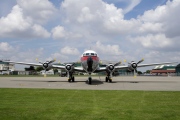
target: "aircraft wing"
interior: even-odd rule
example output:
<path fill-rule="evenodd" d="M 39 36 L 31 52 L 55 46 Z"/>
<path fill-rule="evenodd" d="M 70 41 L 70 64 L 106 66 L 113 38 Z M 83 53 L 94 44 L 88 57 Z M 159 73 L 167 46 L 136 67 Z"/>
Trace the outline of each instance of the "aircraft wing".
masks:
<path fill-rule="evenodd" d="M 106 71 L 107 70 L 106 67 L 100 67 L 94 71 L 95 73 L 100 72 Z"/>
<path fill-rule="evenodd" d="M 151 66 L 160 65 L 169 64 L 178 63 L 176 62 L 165 62 L 163 63 L 157 63 L 145 64 L 140 64 L 136 67 L 144 67 Z"/>
<path fill-rule="evenodd" d="M 81 67 L 74 67 L 74 69 L 72 70 L 80 72 L 85 72 L 83 68 Z M 65 66 L 59 65 L 52 65 L 53 68 L 61 69 L 65 69 Z"/>
<path fill-rule="evenodd" d="M 4 62 L 9 63 L 20 64 L 24 65 L 37 66 L 42 66 L 42 64 L 40 63 L 33 63 L 21 62 L 9 61 L 1 61 Z"/>
<path fill-rule="evenodd" d="M 178 63 L 176 62 L 164 62 L 162 63 L 158 63 L 144 64 L 139 64 L 138 63 L 137 68 L 140 67 L 144 67 L 151 66 L 160 65 L 169 64 Z M 126 69 L 130 67 L 127 65 L 118 65 L 113 67 L 115 67 L 115 70 L 120 69 L 118 70 L 122 69 Z M 108 69 L 105 67 L 101 67 L 99 68 L 94 72 L 100 72 L 105 71 Z"/>
<path fill-rule="evenodd" d="M 178 63 L 176 62 L 164 62 L 162 63 L 158 63 L 144 64 L 139 64 L 138 63 L 137 68 L 140 67 L 144 67 L 151 66 L 160 65 L 169 64 Z M 121 66 L 120 64 L 119 66 L 115 66 L 115 69 L 126 69 L 130 66 L 126 65 L 128 66 L 125 65 Z"/>
<path fill-rule="evenodd" d="M 52 65 L 52 68 L 63 69 L 65 69 L 65 66 L 61 65 Z"/>
<path fill-rule="evenodd" d="M 74 67 L 74 70 L 80 72 L 85 72 L 83 68 L 81 67 Z"/>
<path fill-rule="evenodd" d="M 65 66 L 61 65 L 52 65 L 53 68 L 61 69 L 65 69 Z M 82 67 L 74 67 L 73 71 L 74 69 L 74 71 L 85 72 Z"/>
<path fill-rule="evenodd" d="M 22 62 L 8 61 L 3 61 L 1 62 L 11 63 L 24 65 L 37 66 L 43 66 L 43 63 L 34 63 Z M 65 66 L 63 65 L 56 65 L 52 64 L 51 68 L 64 69 L 65 69 Z M 81 72 L 85 72 L 82 67 L 74 67 L 74 70 L 77 71 Z"/>

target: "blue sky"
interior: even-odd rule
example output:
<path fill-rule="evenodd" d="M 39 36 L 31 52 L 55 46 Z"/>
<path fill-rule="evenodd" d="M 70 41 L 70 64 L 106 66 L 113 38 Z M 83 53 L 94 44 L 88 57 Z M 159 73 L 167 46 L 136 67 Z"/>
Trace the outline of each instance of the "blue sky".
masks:
<path fill-rule="evenodd" d="M 117 61 L 122 61 L 125 59 L 128 61 L 137 61 L 143 58 L 145 59 L 144 63 L 148 63 L 172 61 L 180 61 L 180 40 L 179 42 L 180 34 L 180 25 L 179 23 L 180 19 L 177 15 L 180 11 L 180 0 L 102 0 L 36 0 L 13 0 L 0 0 L 0 59 L 8 59 L 16 61 L 36 62 L 37 57 L 41 62 L 55 58 L 61 62 L 74 61 L 78 61 L 82 53 L 86 50 L 90 48 L 98 52 L 102 60 Z"/>

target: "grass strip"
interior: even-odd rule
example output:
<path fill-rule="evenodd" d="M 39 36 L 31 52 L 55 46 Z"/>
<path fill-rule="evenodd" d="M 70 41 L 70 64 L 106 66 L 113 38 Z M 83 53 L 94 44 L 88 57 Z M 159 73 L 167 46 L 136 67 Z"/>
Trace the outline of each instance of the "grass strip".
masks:
<path fill-rule="evenodd" d="M 156 91 L 120 91 L 116 90 L 112 91 L 90 90 L 70 90 L 38 89 L 12 89 L 2 88 L 0 91 L 0 120 L 25 120 L 32 120 L 36 119 L 41 120 L 77 120 L 121 120 L 119 119 L 128 120 L 153 120 L 151 119 L 160 120 L 180 120 L 180 92 Z"/>

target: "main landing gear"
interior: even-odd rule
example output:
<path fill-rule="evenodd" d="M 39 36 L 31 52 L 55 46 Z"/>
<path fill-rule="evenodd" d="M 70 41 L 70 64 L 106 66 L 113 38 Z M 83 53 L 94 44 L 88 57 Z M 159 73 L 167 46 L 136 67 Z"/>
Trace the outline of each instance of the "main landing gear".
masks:
<path fill-rule="evenodd" d="M 75 82 L 75 78 L 72 73 L 69 73 L 68 83 L 69 82 Z"/>
<path fill-rule="evenodd" d="M 112 78 L 110 74 L 108 74 L 105 79 L 105 82 L 110 82 L 111 83 L 112 82 Z"/>
<path fill-rule="evenodd" d="M 105 79 L 106 82 L 112 82 L 112 77 L 111 79 L 108 75 Z"/>

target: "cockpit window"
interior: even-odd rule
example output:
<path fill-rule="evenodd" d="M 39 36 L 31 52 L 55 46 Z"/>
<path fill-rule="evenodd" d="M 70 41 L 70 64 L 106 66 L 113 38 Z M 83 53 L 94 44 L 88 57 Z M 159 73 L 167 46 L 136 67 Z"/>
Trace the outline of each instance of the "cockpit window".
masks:
<path fill-rule="evenodd" d="M 83 56 L 97 56 L 97 54 L 95 53 L 84 53 Z"/>
<path fill-rule="evenodd" d="M 92 56 L 94 56 L 94 53 L 91 53 Z"/>

